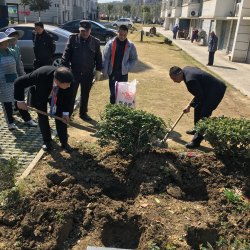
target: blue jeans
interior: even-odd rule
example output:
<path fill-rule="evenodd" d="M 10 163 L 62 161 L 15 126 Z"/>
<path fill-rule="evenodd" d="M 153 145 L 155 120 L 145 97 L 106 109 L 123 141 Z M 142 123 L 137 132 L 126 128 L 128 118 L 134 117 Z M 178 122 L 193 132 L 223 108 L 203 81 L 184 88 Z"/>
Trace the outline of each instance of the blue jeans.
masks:
<path fill-rule="evenodd" d="M 127 82 L 128 80 L 128 74 L 124 75 L 109 75 L 109 81 L 110 97 L 110 102 L 111 104 L 115 104 L 115 83 L 116 81 L 121 82 Z"/>
<path fill-rule="evenodd" d="M 176 39 L 177 31 L 173 31 L 173 39 Z"/>

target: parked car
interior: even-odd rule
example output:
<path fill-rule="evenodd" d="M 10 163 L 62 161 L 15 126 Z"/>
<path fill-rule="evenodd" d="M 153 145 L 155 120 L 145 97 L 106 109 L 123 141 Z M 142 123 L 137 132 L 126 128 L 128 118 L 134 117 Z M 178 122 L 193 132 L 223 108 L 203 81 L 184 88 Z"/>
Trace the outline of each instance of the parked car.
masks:
<path fill-rule="evenodd" d="M 133 21 L 131 19 L 127 18 L 122 18 L 118 19 L 118 20 L 111 23 L 111 26 L 115 27 L 119 26 L 118 27 L 122 25 L 126 25 L 129 29 L 130 28 L 133 26 Z"/>
<path fill-rule="evenodd" d="M 91 35 L 97 38 L 101 41 L 104 41 L 105 43 L 112 38 L 116 36 L 117 36 L 117 31 L 113 29 L 109 29 L 98 23 L 90 20 L 91 24 Z M 79 33 L 79 22 L 82 20 L 72 20 L 74 21 L 70 21 L 64 24 L 60 24 L 59 27 L 63 29 L 67 30 L 73 33 Z"/>
<path fill-rule="evenodd" d="M 21 55 L 23 64 L 26 69 L 32 69 L 33 67 L 33 61 L 35 58 L 33 47 L 32 32 L 35 28 L 34 29 L 34 24 L 18 24 L 16 25 L 7 26 L 5 27 L 0 29 L 0 32 L 5 32 L 5 30 L 9 28 L 13 28 L 17 30 L 22 30 L 24 31 L 24 35 L 18 40 L 17 45 L 20 47 L 21 51 Z M 56 26 L 45 25 L 44 27 L 47 32 L 52 35 L 53 35 L 56 45 L 56 50 L 54 55 L 52 59 L 53 63 L 51 64 L 58 67 L 61 63 L 61 58 L 65 48 L 65 46 L 68 40 L 68 38 L 71 33 Z"/>

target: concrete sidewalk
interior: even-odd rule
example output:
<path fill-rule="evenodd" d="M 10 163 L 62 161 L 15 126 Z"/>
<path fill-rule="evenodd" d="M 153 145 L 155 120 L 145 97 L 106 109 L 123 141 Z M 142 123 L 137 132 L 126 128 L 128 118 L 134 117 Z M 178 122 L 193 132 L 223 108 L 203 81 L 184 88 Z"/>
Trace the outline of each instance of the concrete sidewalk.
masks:
<path fill-rule="evenodd" d="M 208 66 L 208 69 L 220 76 L 223 79 L 232 85 L 237 89 L 250 98 L 250 64 L 231 62 L 226 54 L 220 51 L 215 52 L 214 66 Z M 175 44 L 188 54 L 198 61 L 204 65 L 208 63 L 208 46 L 199 46 L 194 43 L 194 44 L 189 40 L 185 40 L 181 39 L 173 40 L 173 35 L 172 31 L 166 30 L 162 27 L 157 27 L 157 32 L 172 40 L 174 44 Z M 143 27 L 144 31 L 149 31 L 150 27 Z"/>

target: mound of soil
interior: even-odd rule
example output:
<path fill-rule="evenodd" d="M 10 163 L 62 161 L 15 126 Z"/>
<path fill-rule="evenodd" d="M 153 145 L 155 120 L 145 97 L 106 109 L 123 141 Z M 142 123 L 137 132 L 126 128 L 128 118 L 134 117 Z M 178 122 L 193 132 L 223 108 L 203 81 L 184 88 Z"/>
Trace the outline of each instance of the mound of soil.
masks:
<path fill-rule="evenodd" d="M 207 154 L 194 157 L 179 157 L 179 152 L 163 149 L 156 150 L 135 156 L 129 155 L 121 155 L 111 148 L 103 150 L 96 147 L 78 145 L 70 156 L 55 149 L 36 166 L 35 190 L 23 198 L 11 202 L 0 210 L 0 248 L 29 250 L 34 249 L 51 250 L 62 249 L 86 250 L 88 246 L 95 246 L 131 249 L 154 249 L 152 244 L 156 244 L 161 249 L 169 249 L 165 246 L 174 246 L 178 249 L 199 249 L 200 243 L 205 247 L 208 241 L 216 249 L 222 249 L 215 245 L 221 236 L 231 244 L 236 239 L 249 243 L 250 221 L 250 214 L 249 209 L 240 208 L 238 204 L 230 203 L 222 193 L 220 188 L 236 189 L 243 191 L 246 201 L 250 193 L 250 177 L 249 159 L 243 159 L 236 161 L 218 159 L 212 154 Z"/>

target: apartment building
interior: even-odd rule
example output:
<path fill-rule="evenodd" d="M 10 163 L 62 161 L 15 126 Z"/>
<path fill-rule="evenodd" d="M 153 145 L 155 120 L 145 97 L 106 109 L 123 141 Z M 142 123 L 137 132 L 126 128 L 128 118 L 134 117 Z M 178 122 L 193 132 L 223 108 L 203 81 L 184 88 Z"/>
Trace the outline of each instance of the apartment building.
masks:
<path fill-rule="evenodd" d="M 205 39 L 204 44 L 208 45 L 209 35 L 210 31 L 214 30 L 219 39 L 218 44 L 218 49 L 229 55 L 229 59 L 236 62 L 243 62 L 250 63 L 250 0 L 163 0 L 161 16 L 165 21 L 165 29 L 172 30 L 173 25 L 177 23 L 179 24 L 180 30 L 187 29 L 191 35 L 194 28 L 195 29 L 199 29 L 205 32 Z"/>
<path fill-rule="evenodd" d="M 99 15 L 97 3 L 97 0 L 51 0 L 52 4 L 50 8 L 44 12 L 41 12 L 40 17 L 41 15 L 41 21 L 49 23 L 56 23 L 58 18 L 58 23 L 64 23 L 71 20 L 76 19 L 87 19 L 94 20 L 98 19 Z M 31 12 L 27 18 L 27 22 L 31 22 L 38 21 L 38 12 Z M 6 4 L 16 4 L 20 2 L 17 0 L 5 0 Z M 24 15 L 19 12 L 19 17 L 20 21 L 24 21 Z M 23 7 L 19 5 L 18 8 L 19 11 L 23 11 L 24 9 Z M 30 11 L 27 6 L 24 11 Z"/>

